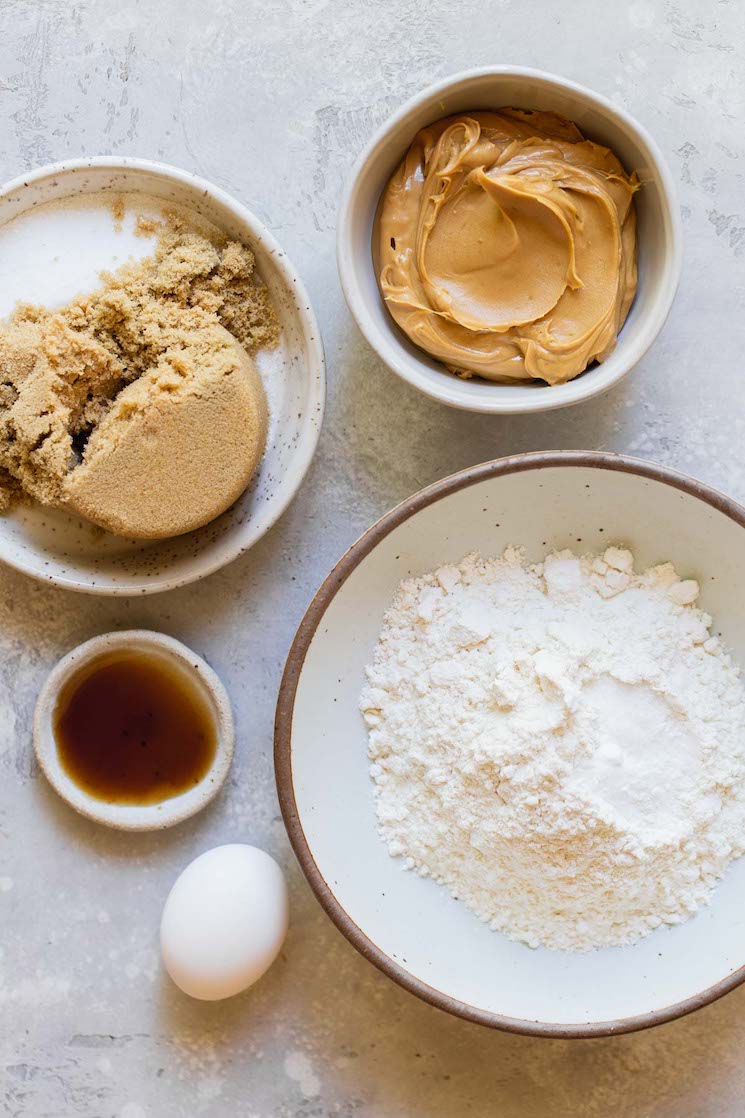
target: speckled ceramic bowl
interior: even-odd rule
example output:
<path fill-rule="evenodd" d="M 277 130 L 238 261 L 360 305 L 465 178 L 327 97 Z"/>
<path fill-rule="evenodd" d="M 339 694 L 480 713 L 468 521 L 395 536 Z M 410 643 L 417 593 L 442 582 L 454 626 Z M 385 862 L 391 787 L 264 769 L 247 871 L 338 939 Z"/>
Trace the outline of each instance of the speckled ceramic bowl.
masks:
<path fill-rule="evenodd" d="M 272 235 L 249 210 L 218 188 L 182 170 L 141 160 L 102 157 L 50 165 L 13 181 L 0 190 L 0 231 L 16 219 L 24 219 L 48 203 L 79 204 L 82 196 L 102 192 L 113 199 L 122 194 L 138 194 L 183 207 L 249 245 L 255 253 L 261 275 L 268 284 L 281 320 L 282 336 L 278 350 L 258 354 L 257 362 L 270 399 L 270 428 L 266 451 L 252 484 L 229 510 L 201 529 L 166 541 L 131 541 L 115 537 L 71 515 L 26 505 L 0 518 L 0 560 L 32 576 L 70 589 L 108 595 L 146 594 L 179 586 L 204 577 L 243 553 L 273 525 L 296 493 L 315 451 L 323 415 L 325 387 L 324 355 L 318 326 L 300 276 Z M 78 224 L 68 235 L 59 221 L 47 241 L 38 237 L 40 283 L 73 255 L 79 272 L 79 257 L 92 256 L 100 229 L 92 229 L 87 241 Z M 7 291 L 10 281 L 0 259 L 0 275 Z M 29 296 L 19 283 L 19 296 Z"/>
<path fill-rule="evenodd" d="M 615 542 L 631 546 L 641 567 L 672 559 L 682 576 L 700 580 L 702 603 L 741 665 L 745 663 L 745 598 L 741 591 L 745 552 L 745 510 L 735 502 L 695 480 L 656 465 L 607 454 L 568 452 L 522 455 L 480 465 L 432 485 L 389 512 L 351 547 L 324 582 L 301 624 L 288 659 L 277 706 L 275 763 L 280 801 L 289 836 L 308 881 L 328 914 L 351 943 L 369 960 L 405 988 L 438 1007 L 481 1024 L 532 1035 L 576 1037 L 614 1034 L 652 1026 L 692 1011 L 745 982 L 745 938 L 743 934 L 744 857 L 731 865 L 709 905 L 684 924 L 661 928 L 632 946 L 579 953 L 529 948 L 493 931 L 433 881 L 405 870 L 401 859 L 393 859 L 378 834 L 365 726 L 357 704 L 383 618 L 401 579 L 459 560 L 471 550 L 494 556 L 510 544 L 525 546 L 529 561 L 539 561 L 554 547 L 596 552 Z"/>
<path fill-rule="evenodd" d="M 217 794 L 227 776 L 234 752 L 234 723 L 228 695 L 220 679 L 204 660 L 182 643 L 166 635 L 148 630 L 129 630 L 108 633 L 85 642 L 68 653 L 53 669 L 40 692 L 35 711 L 33 730 L 35 752 L 42 770 L 58 794 L 79 813 L 95 821 L 119 830 L 140 831 L 164 829 L 182 821 L 202 810 Z M 212 715 L 215 729 L 216 746 L 215 757 L 208 771 L 199 783 L 185 792 L 157 803 L 142 806 L 110 803 L 90 795 L 69 776 L 60 762 L 53 726 L 56 703 L 64 685 L 77 671 L 108 653 L 122 650 L 147 653 L 165 658 L 200 690 Z"/>
<path fill-rule="evenodd" d="M 650 347 L 667 318 L 679 282 L 682 257 L 682 231 L 675 187 L 662 153 L 648 132 L 623 109 L 575 82 L 537 70 L 498 66 L 456 74 L 427 88 L 398 109 L 370 140 L 353 168 L 340 211 L 337 250 L 340 278 L 346 299 L 362 333 L 384 362 L 397 374 L 425 394 L 452 407 L 484 413 L 513 413 L 551 410 L 586 400 L 608 389 L 626 375 Z M 495 109 L 506 106 L 553 111 L 577 124 L 588 138 L 611 148 L 629 172 L 636 170 L 644 186 L 637 195 L 639 280 L 637 294 L 610 358 L 562 386 L 533 383 L 495 384 L 477 377 L 465 381 L 448 372 L 444 365 L 413 345 L 393 320 L 380 295 L 372 249 L 375 218 L 381 194 L 419 129 L 445 116 L 460 112 Z"/>

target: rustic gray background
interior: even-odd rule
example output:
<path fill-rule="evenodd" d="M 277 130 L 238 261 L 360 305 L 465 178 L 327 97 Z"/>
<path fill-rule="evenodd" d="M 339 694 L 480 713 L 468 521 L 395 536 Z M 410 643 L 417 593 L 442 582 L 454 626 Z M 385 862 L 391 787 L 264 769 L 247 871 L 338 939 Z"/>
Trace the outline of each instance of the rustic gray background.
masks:
<path fill-rule="evenodd" d="M 578 447 L 628 451 L 683 468 L 745 500 L 743 317 L 745 274 L 745 156 L 744 5 L 738 0 L 641 0 L 608 4 L 598 0 L 141 0 L 0 0 L 0 179 L 66 157 L 109 153 L 162 159 L 201 174 L 248 203 L 279 237 L 306 280 L 323 328 L 329 367 L 330 407 L 317 458 L 298 498 L 277 527 L 247 556 L 198 586 L 142 601 L 100 601 L 40 586 L 0 570 L 0 1101 L 4 1115 L 40 1118 L 169 1118 L 173 1116 L 429 1118 L 494 1115 L 503 1118 L 733 1118 L 745 1114 L 745 989 L 685 1020 L 636 1036 L 585 1042 L 540 1041 L 493 1033 L 449 1018 L 400 990 L 356 955 L 322 914 L 294 863 L 278 813 L 271 764 L 272 716 L 282 663 L 304 608 L 333 561 L 374 518 L 421 486 L 462 467 L 516 450 Z M 687 249 L 682 286 L 665 332 L 632 377 L 601 400 L 543 417 L 495 419 L 455 413 L 422 398 L 383 368 L 358 335 L 339 291 L 334 258 L 335 210 L 350 163 L 378 122 L 423 84 L 459 69 L 500 61 L 543 67 L 582 81 L 629 109 L 655 133 L 679 183 Z M 190 643 L 221 672 L 237 707 L 239 747 L 230 785 L 217 804 L 191 823 L 158 837 L 125 838 L 78 819 L 48 790 L 32 762 L 30 720 L 37 689 L 54 659 L 78 641 L 105 630 L 135 624 L 161 629 Z M 192 1003 L 173 989 L 160 970 L 156 937 L 161 905 L 175 873 L 197 853 L 222 841 L 256 842 L 280 859 L 292 884 L 292 928 L 281 960 L 254 990 L 221 1006 Z"/>

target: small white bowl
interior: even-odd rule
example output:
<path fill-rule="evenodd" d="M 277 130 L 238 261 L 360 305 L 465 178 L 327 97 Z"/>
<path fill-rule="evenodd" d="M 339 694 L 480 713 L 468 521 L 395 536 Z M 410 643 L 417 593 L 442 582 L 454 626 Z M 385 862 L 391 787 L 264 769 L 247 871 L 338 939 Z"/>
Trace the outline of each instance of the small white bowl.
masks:
<path fill-rule="evenodd" d="M 78 812 L 92 820 L 120 830 L 141 831 L 164 829 L 185 820 L 202 809 L 216 796 L 226 777 L 233 757 L 235 733 L 229 698 L 220 679 L 204 660 L 182 643 L 166 635 L 148 630 L 129 630 L 109 633 L 91 639 L 72 650 L 57 664 L 48 677 L 37 700 L 33 729 L 34 747 L 40 766 L 57 793 Z M 60 762 L 53 726 L 53 716 L 58 697 L 67 680 L 83 666 L 114 650 L 141 651 L 167 658 L 200 689 L 211 710 L 216 732 L 216 750 L 212 765 L 201 781 L 188 791 L 160 802 L 144 806 L 108 803 L 87 793 L 67 775 Z"/>
<path fill-rule="evenodd" d="M 270 290 L 283 330 L 278 349 L 256 355 L 270 402 L 270 424 L 266 450 L 251 485 L 225 513 L 195 532 L 161 541 L 134 541 L 116 537 L 69 514 L 32 505 L 20 507 L 0 518 L 0 560 L 27 574 L 70 589 L 104 595 L 146 594 L 169 589 L 203 578 L 246 551 L 271 528 L 296 494 L 315 452 L 323 416 L 325 393 L 325 364 L 319 328 L 301 278 L 276 239 L 248 209 L 219 188 L 181 169 L 133 158 L 98 157 L 50 165 L 0 187 L 0 229 L 16 219 L 40 222 L 44 203 L 80 206 L 85 195 L 102 193 L 112 199 L 130 193 L 153 197 L 167 206 L 182 206 L 248 245 L 255 253 L 259 271 Z M 64 269 L 73 284 L 79 276 L 91 290 L 101 268 L 115 266 L 106 258 L 98 265 L 97 254 L 110 249 L 115 225 L 86 227 L 84 221 L 47 223 L 32 240 L 37 263 L 14 273 L 0 251 L 1 294 L 12 296 L 0 309 L 0 319 L 11 310 L 16 298 L 44 302 L 47 280 Z M 147 242 L 130 237 L 117 252 L 148 251 Z"/>
<path fill-rule="evenodd" d="M 310 884 L 331 919 L 361 953 L 399 984 L 436 1006 L 481 1024 L 533 1035 L 572 1037 L 606 1035 L 649 1027 L 690 1012 L 745 982 L 745 938 L 743 931 L 745 856 L 731 865 L 708 906 L 680 926 L 663 927 L 631 946 L 578 953 L 526 947 L 491 929 L 434 881 L 403 869 L 402 860 L 391 857 L 378 832 L 366 728 L 357 704 L 383 619 L 400 581 L 476 551 L 497 556 L 510 544 L 525 546 L 529 561 L 540 561 L 554 547 L 597 553 L 613 543 L 630 545 L 641 568 L 670 559 L 682 575 L 700 580 L 702 604 L 740 664 L 745 664 L 745 598 L 741 588 L 745 561 L 745 510 L 732 500 L 697 481 L 660 466 L 609 454 L 563 452 L 520 455 L 474 467 L 430 486 L 388 513 L 349 549 L 320 588 L 300 626 L 288 658 L 278 700 L 274 761 L 281 809 L 295 853 Z"/>
<path fill-rule="evenodd" d="M 585 400 L 601 393 L 625 376 L 650 347 L 668 316 L 680 278 L 683 238 L 674 182 L 657 145 L 645 129 L 626 112 L 599 95 L 571 81 L 536 70 L 522 68 L 492 67 L 458 74 L 427 88 L 397 111 L 373 137 L 356 162 L 341 207 L 338 226 L 337 255 L 341 283 L 349 308 L 370 345 L 394 372 L 427 395 L 455 408 L 487 413 L 513 413 L 552 410 Z M 501 108 L 505 106 L 552 111 L 576 123 L 586 137 L 607 146 L 617 155 L 628 172 L 637 170 L 644 187 L 637 193 L 639 282 L 636 297 L 611 357 L 564 385 L 490 383 L 479 378 L 462 380 L 410 342 L 388 313 L 380 293 L 372 255 L 373 225 L 381 194 L 419 129 L 452 113 Z"/>

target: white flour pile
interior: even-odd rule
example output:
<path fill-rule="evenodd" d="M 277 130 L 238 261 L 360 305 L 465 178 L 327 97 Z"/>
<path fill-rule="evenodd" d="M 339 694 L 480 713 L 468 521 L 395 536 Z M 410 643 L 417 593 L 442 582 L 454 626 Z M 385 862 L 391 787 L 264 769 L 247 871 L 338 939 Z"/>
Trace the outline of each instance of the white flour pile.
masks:
<path fill-rule="evenodd" d="M 631 552 L 610 547 L 602 557 L 555 553 L 531 568 L 512 547 L 498 560 L 471 555 L 460 563 L 402 583 L 385 621 L 360 704 L 368 727 L 379 827 L 392 855 L 405 857 L 409 867 L 442 883 L 491 926 L 530 945 L 575 950 L 634 942 L 660 925 L 681 922 L 706 903 L 729 862 L 745 851 L 745 691 L 738 670 L 710 630 L 711 618 L 696 607 L 697 582 L 680 580 L 670 563 L 636 574 Z"/>

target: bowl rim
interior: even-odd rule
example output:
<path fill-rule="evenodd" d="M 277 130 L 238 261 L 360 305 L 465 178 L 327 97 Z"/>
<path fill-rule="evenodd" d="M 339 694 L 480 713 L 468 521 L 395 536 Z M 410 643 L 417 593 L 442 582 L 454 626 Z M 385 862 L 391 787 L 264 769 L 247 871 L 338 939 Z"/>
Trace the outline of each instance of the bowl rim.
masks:
<path fill-rule="evenodd" d="M 101 168 L 122 173 L 136 172 L 189 187 L 216 201 L 249 231 L 250 235 L 273 260 L 288 290 L 292 292 L 310 358 L 308 370 L 309 401 L 306 414 L 315 421 L 305 423 L 295 448 L 297 455 L 292 471 L 293 479 L 282 499 L 277 501 L 263 528 L 258 534 L 239 537 L 209 560 L 192 559 L 186 572 L 157 580 L 128 576 L 115 585 L 102 585 L 96 581 L 68 575 L 29 570 L 21 559 L 0 555 L 0 562 L 38 581 L 74 591 L 109 597 L 121 597 L 159 593 L 199 581 L 230 563 L 249 550 L 273 527 L 294 499 L 307 473 L 316 451 L 323 423 L 326 397 L 326 364 L 321 331 L 304 282 L 287 253 L 267 227 L 248 207 L 222 188 L 189 171 L 166 163 L 137 157 L 89 156 L 53 162 L 0 184 L 0 201 L 7 196 L 55 177 Z"/>
<path fill-rule="evenodd" d="M 32 726 L 33 747 L 38 764 L 52 788 L 75 811 L 89 820 L 120 831 L 138 832 L 163 830 L 180 823 L 198 813 L 217 796 L 229 773 L 235 749 L 235 725 L 228 693 L 219 676 L 202 657 L 180 641 L 164 633 L 147 629 L 128 629 L 108 632 L 92 637 L 68 651 L 51 669 L 40 690 L 35 707 Z M 212 703 L 216 738 L 215 754 L 211 765 L 198 784 L 175 796 L 146 805 L 112 803 L 97 798 L 83 789 L 63 768 L 60 762 L 53 722 L 57 701 L 65 684 L 83 667 L 114 651 L 146 651 L 177 663 L 182 671 L 196 679 L 209 695 Z"/>
<path fill-rule="evenodd" d="M 429 85 L 394 111 L 373 134 L 351 167 L 339 209 L 336 246 L 337 266 L 343 294 L 356 324 L 370 346 L 387 367 L 426 396 L 454 408 L 484 414 L 528 414 L 555 410 L 588 400 L 605 392 L 631 372 L 655 341 L 669 316 L 681 280 L 683 255 L 682 223 L 676 185 L 661 149 L 647 129 L 627 111 L 599 93 L 570 79 L 537 68 L 503 65 L 495 65 L 460 71 Z M 602 377 L 603 365 L 589 373 L 598 372 L 598 377 L 583 375 L 563 385 L 552 386 L 550 395 L 540 387 L 534 390 L 535 398 L 519 403 L 502 400 L 495 394 L 491 398 L 470 400 L 460 392 L 460 380 L 434 384 L 416 368 L 408 355 L 404 357 L 372 320 L 365 297 L 356 279 L 355 255 L 351 250 L 351 229 L 362 174 L 368 165 L 377 160 L 390 134 L 430 102 L 434 102 L 457 86 L 486 77 L 510 77 L 529 80 L 575 94 L 609 117 L 621 121 L 641 146 L 646 148 L 658 179 L 668 237 L 663 277 L 654 307 L 618 372 L 610 380 Z"/>
<path fill-rule="evenodd" d="M 317 865 L 305 834 L 294 792 L 292 761 L 292 724 L 297 690 L 309 647 L 331 601 L 356 568 L 392 530 L 438 500 L 487 479 L 546 468 L 586 467 L 626 473 L 666 484 L 708 504 L 745 529 L 745 508 L 732 498 L 693 477 L 660 464 L 615 453 L 590 451 L 528 452 L 494 460 L 459 471 L 428 486 L 401 502 L 377 521 L 341 556 L 314 596 L 296 632 L 282 676 L 276 709 L 274 752 L 275 778 L 281 811 L 293 851 L 313 892 L 330 919 L 358 952 L 399 985 L 426 1002 L 453 1015 L 494 1029 L 531 1036 L 571 1039 L 609 1036 L 647 1029 L 684 1016 L 716 1000 L 745 982 L 745 964 L 717 983 L 682 1001 L 642 1014 L 612 1020 L 574 1024 L 539 1022 L 506 1016 L 467 1004 L 420 980 L 398 964 L 363 932 L 337 899 Z"/>

